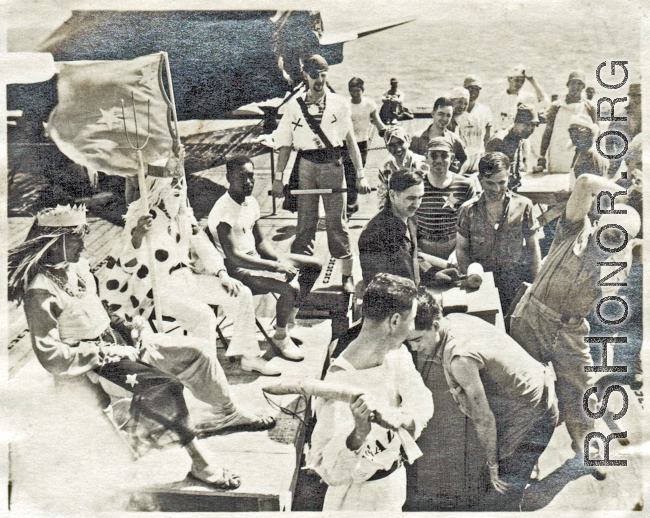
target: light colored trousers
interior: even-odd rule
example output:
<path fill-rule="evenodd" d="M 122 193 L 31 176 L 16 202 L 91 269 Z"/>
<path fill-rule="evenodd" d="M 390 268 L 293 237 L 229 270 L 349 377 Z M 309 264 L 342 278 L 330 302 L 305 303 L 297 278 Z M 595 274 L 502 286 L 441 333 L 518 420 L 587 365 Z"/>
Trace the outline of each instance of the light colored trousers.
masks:
<path fill-rule="evenodd" d="M 171 273 L 161 288 L 161 296 L 164 315 L 174 318 L 192 336 L 202 338 L 215 345 L 217 337 L 216 328 L 218 321 L 211 304 L 220 306 L 226 316 L 233 321 L 234 326 L 231 340 L 227 350 L 227 356 L 239 356 L 256 357 L 262 355 L 258 343 L 252 292 L 247 286 L 242 286 L 237 296 L 231 297 L 223 287 L 220 280 L 216 276 L 193 273 L 189 268 L 181 268 Z"/>

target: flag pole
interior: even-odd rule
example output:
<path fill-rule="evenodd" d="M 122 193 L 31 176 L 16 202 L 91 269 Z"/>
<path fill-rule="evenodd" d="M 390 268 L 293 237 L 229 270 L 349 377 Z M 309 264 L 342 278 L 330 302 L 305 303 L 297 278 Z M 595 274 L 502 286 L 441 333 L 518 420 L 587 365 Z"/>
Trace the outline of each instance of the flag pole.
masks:
<path fill-rule="evenodd" d="M 177 144 L 179 148 L 181 144 L 180 135 L 178 125 L 177 111 L 176 110 L 174 93 L 169 60 L 167 52 L 162 52 L 164 59 L 167 78 L 170 96 L 171 105 L 174 122 Z"/>
<path fill-rule="evenodd" d="M 145 178 L 145 169 L 142 151 L 149 141 L 150 131 L 150 100 L 147 101 L 148 113 L 147 135 L 144 143 L 140 146 L 134 95 L 133 91 L 131 95 L 132 100 L 135 134 L 135 145 L 130 139 L 127 131 L 124 104 L 123 99 L 121 102 L 125 136 L 130 147 L 136 151 L 138 167 L 138 184 L 140 197 L 145 208 L 145 214 L 149 214 L 148 189 Z M 164 332 L 163 321 L 163 308 L 159 292 L 156 274 L 154 253 L 150 239 L 146 235 L 142 238 L 147 251 L 152 286 L 154 307 L 157 331 Z"/>

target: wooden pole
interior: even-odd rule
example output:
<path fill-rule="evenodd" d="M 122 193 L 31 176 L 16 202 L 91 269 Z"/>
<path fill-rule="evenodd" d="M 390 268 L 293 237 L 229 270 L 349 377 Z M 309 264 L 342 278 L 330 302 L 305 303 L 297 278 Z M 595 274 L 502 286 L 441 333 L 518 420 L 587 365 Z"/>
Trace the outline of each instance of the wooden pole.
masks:
<path fill-rule="evenodd" d="M 169 61 L 168 54 L 167 52 L 162 52 L 164 58 L 169 90 L 172 112 L 173 117 L 174 121 L 177 144 L 180 148 L 181 143 L 178 125 L 177 112 L 175 104 L 175 100 L 172 80 Z"/>
<path fill-rule="evenodd" d="M 149 266 L 152 284 L 153 297 L 157 331 L 162 333 L 164 332 L 163 321 L 163 308 L 160 296 L 159 287 L 155 271 L 155 258 L 151 242 L 146 235 L 142 239 L 147 250 Z M 140 193 L 140 198 L 145 207 L 145 213 L 149 213 L 148 194 L 148 190 L 145 178 L 145 170 L 142 152 L 139 148 L 136 152 L 138 161 L 138 181 Z"/>

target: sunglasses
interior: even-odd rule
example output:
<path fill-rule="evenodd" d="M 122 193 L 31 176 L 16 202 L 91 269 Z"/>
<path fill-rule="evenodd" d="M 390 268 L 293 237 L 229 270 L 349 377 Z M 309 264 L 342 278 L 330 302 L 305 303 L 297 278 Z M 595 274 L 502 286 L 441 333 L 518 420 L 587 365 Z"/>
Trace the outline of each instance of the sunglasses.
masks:
<path fill-rule="evenodd" d="M 310 78 L 315 79 L 319 78 L 322 73 L 327 72 L 324 70 L 313 70 L 309 71 L 305 71 Z"/>
<path fill-rule="evenodd" d="M 444 160 L 448 158 L 449 157 L 449 153 L 445 151 L 431 151 L 427 154 L 433 159 L 440 157 Z"/>

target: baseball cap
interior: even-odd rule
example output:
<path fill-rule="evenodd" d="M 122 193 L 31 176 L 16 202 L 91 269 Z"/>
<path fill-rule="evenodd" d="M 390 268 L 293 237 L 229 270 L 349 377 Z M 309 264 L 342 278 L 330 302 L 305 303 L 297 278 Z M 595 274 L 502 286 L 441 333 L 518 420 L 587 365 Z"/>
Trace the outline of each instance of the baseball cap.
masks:
<path fill-rule="evenodd" d="M 451 142 L 444 137 L 435 137 L 428 141 L 427 152 L 437 150 L 441 150 L 451 152 L 453 151 Z"/>
<path fill-rule="evenodd" d="M 329 67 L 327 62 L 321 55 L 315 54 L 304 60 L 303 65 L 303 71 L 307 73 L 315 71 L 327 71 Z"/>
<path fill-rule="evenodd" d="M 526 67 L 524 65 L 520 63 L 514 67 L 509 70 L 507 74 L 508 77 L 525 77 L 525 69 Z"/>
<path fill-rule="evenodd" d="M 582 82 L 584 84 L 586 84 L 586 76 L 583 70 L 577 70 L 576 71 L 572 71 L 569 76 L 567 83 L 567 85 L 573 80 L 578 80 Z"/>
<path fill-rule="evenodd" d="M 480 88 L 482 88 L 482 82 L 480 78 L 475 75 L 471 75 L 466 78 L 465 79 L 463 84 L 464 88 L 467 88 L 471 86 L 476 86 Z"/>
<path fill-rule="evenodd" d="M 390 81 L 390 83 L 398 83 L 398 79 L 394 78 L 391 78 Z"/>
<path fill-rule="evenodd" d="M 463 87 L 454 87 L 449 95 L 450 99 L 458 99 L 463 98 L 469 101 L 469 93 L 467 89 Z"/>
<path fill-rule="evenodd" d="M 526 104 L 520 104 L 517 109 L 517 111 L 514 122 L 517 123 L 534 123 L 539 124 L 539 119 L 537 113 L 532 107 Z"/>

